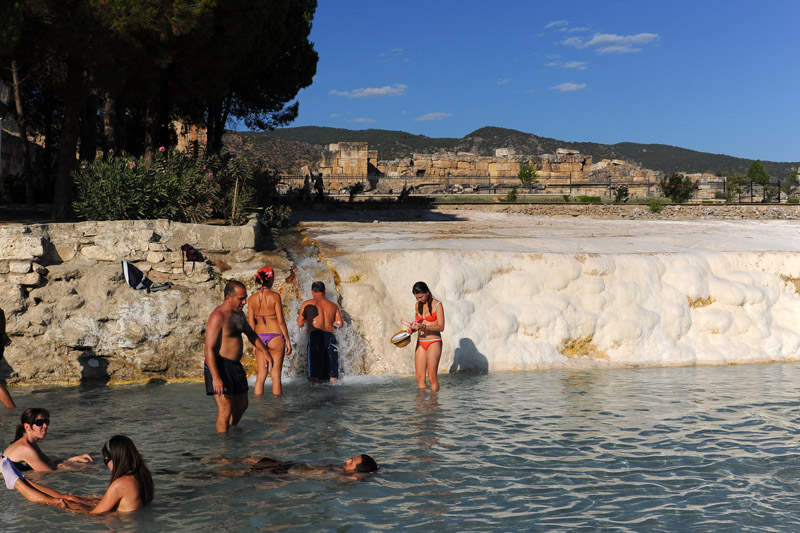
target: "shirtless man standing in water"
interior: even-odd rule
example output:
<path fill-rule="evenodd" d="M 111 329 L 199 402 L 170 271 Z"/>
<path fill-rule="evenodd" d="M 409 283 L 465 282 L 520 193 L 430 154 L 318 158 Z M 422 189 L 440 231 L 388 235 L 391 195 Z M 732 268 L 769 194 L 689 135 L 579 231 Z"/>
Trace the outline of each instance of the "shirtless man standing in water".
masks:
<path fill-rule="evenodd" d="M 248 386 L 246 373 L 240 361 L 243 354 L 243 343 L 240 335 L 244 334 L 257 350 L 263 350 L 267 367 L 272 366 L 272 359 L 263 343 L 247 322 L 246 317 L 242 311 L 247 300 L 247 293 L 243 284 L 232 279 L 225 287 L 223 303 L 212 312 L 208 320 L 205 338 L 205 354 L 204 373 L 207 395 L 214 395 L 217 407 L 216 429 L 218 433 L 226 433 L 231 425 L 237 425 L 248 406 Z"/>
<path fill-rule="evenodd" d="M 298 326 L 302 327 L 307 324 L 309 329 L 308 350 L 308 379 L 323 381 L 337 381 L 339 376 L 338 353 L 337 341 L 333 333 L 334 327 L 338 328 L 342 327 L 343 323 L 339 307 L 325 298 L 325 284 L 320 281 L 315 281 L 312 285 L 312 299 L 304 301 L 301 307 L 297 321 Z"/>

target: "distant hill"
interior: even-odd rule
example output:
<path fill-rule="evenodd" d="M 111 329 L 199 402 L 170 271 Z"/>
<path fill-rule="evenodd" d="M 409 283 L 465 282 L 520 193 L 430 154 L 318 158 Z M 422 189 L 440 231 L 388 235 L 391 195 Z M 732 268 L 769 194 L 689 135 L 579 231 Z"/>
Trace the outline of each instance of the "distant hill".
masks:
<path fill-rule="evenodd" d="M 315 163 L 325 145 L 337 142 L 367 142 L 371 150 L 377 150 L 379 159 L 388 160 L 409 156 L 413 153 L 434 153 L 439 151 L 470 152 L 480 155 L 494 155 L 495 148 L 512 148 L 519 154 L 541 155 L 555 152 L 557 148 L 573 149 L 592 156 L 594 161 L 605 159 L 620 159 L 637 163 L 643 167 L 667 173 L 678 172 L 706 172 L 724 174 L 730 170 L 744 175 L 753 161 L 726 155 L 700 152 L 673 146 L 657 144 L 620 143 L 609 145 L 596 143 L 563 141 L 505 128 L 491 127 L 481 128 L 461 138 L 435 138 L 398 131 L 374 129 L 360 130 L 308 126 L 287 128 L 266 132 L 228 132 L 224 139 L 226 149 L 232 152 L 263 159 L 283 172 L 296 173 L 302 165 Z M 784 180 L 791 169 L 800 166 L 800 162 L 779 162 L 761 161 L 772 178 Z"/>

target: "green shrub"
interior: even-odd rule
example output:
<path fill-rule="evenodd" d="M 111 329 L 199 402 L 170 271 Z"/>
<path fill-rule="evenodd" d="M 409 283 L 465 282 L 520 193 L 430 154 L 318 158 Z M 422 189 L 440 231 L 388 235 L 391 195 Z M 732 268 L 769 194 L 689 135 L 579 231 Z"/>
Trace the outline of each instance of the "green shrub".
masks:
<path fill-rule="evenodd" d="M 562 196 L 562 197 L 565 203 L 569 203 L 570 201 L 571 196 L 567 194 L 563 195 Z"/>
<path fill-rule="evenodd" d="M 665 201 L 659 198 L 654 198 L 656 199 L 652 199 L 648 205 L 649 210 L 653 213 L 659 213 L 663 210 L 666 205 Z"/>
<path fill-rule="evenodd" d="M 679 173 L 673 173 L 671 176 L 662 178 L 660 184 L 662 190 L 665 196 L 669 197 L 674 203 L 686 203 L 699 188 L 698 183 L 693 181 L 686 176 Z"/>
<path fill-rule="evenodd" d="M 600 196 L 594 196 L 581 195 L 577 196 L 578 201 L 582 203 L 602 203 L 602 200 Z"/>
<path fill-rule="evenodd" d="M 800 198 L 796 197 L 791 197 L 793 198 L 789 198 L 787 201 L 788 204 L 800 204 Z"/>
<path fill-rule="evenodd" d="M 614 203 L 621 203 L 626 202 L 629 198 L 629 189 L 627 185 L 621 185 L 616 188 L 615 192 L 615 196 Z"/>
<path fill-rule="evenodd" d="M 515 202 L 517 199 L 517 189 L 513 187 L 510 191 L 509 190 L 503 200 L 505 202 Z"/>
<path fill-rule="evenodd" d="M 535 183 L 537 182 L 538 176 L 533 166 L 529 165 L 525 165 L 520 168 L 517 175 L 523 185 L 529 188 Z"/>
<path fill-rule="evenodd" d="M 73 175 L 76 191 L 75 211 L 81 218 L 96 220 L 144 219 L 165 218 L 178 221 L 201 222 L 216 217 L 239 224 L 260 207 L 272 208 L 278 199 L 276 189 L 277 179 L 257 164 L 252 164 L 243 157 L 207 157 L 205 153 L 192 154 L 161 148 L 149 168 L 142 159 L 135 159 L 124 154 L 119 157 L 111 152 L 91 163 L 84 163 Z M 288 215 L 288 210 L 274 209 L 263 218 L 271 223 L 282 222 Z"/>
<path fill-rule="evenodd" d="M 155 166 L 148 169 L 141 160 L 136 160 L 124 154 L 120 157 L 110 152 L 106 157 L 98 159 L 91 163 L 84 163 L 73 175 L 77 198 L 72 207 L 81 218 L 99 220 L 155 219 L 159 218 L 180 219 L 180 200 L 183 190 L 190 188 L 179 177 Z M 163 160 L 163 155 L 159 154 L 159 158 Z"/>

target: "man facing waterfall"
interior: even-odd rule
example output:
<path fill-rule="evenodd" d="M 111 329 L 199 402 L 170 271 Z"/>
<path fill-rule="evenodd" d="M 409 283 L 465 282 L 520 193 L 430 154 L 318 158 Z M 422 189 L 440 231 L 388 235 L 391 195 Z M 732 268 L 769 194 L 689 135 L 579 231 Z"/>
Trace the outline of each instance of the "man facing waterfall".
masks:
<path fill-rule="evenodd" d="M 238 423 L 248 406 L 248 386 L 246 373 L 240 361 L 243 354 L 242 334 L 246 335 L 256 350 L 263 350 L 268 368 L 272 365 L 272 359 L 263 343 L 248 323 L 246 317 L 242 311 L 247 300 L 247 293 L 243 284 L 232 279 L 225 287 L 223 303 L 212 312 L 208 320 L 205 337 L 205 353 L 204 374 L 207 394 L 214 396 L 217 406 L 216 429 L 218 433 L 226 433 L 230 426 Z"/>
<path fill-rule="evenodd" d="M 336 339 L 333 333 L 334 327 L 338 328 L 342 327 L 343 323 L 339 307 L 325 298 L 325 284 L 321 281 L 314 281 L 311 286 L 312 294 L 312 299 L 304 301 L 301 307 L 297 321 L 299 328 L 308 325 L 309 333 L 307 353 L 308 361 L 308 379 L 316 381 L 337 381 L 339 376 L 338 367 L 338 348 Z"/>

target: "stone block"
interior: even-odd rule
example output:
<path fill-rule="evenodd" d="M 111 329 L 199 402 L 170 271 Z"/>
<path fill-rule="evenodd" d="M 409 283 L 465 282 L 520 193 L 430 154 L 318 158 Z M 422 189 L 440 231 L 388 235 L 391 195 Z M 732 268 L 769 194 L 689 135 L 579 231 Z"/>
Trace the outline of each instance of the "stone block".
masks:
<path fill-rule="evenodd" d="M 148 253 L 146 257 L 147 262 L 152 263 L 159 263 L 165 260 L 165 257 L 163 253 L 156 252 L 152 251 L 148 252 Z"/>
<path fill-rule="evenodd" d="M 7 260 L 29 260 L 43 256 L 45 252 L 43 238 L 39 237 L 19 235 L 14 235 L 9 232 L 4 235 L 0 232 L 0 257 Z"/>
<path fill-rule="evenodd" d="M 56 242 L 52 244 L 55 250 L 56 259 L 64 262 L 69 261 L 73 259 L 77 253 L 78 248 L 76 243 L 72 242 Z"/>
<path fill-rule="evenodd" d="M 98 261 L 115 261 L 119 260 L 119 256 L 111 252 L 112 251 L 105 247 L 91 244 L 93 245 L 81 246 L 80 253 L 86 258 Z"/>
<path fill-rule="evenodd" d="M 10 283 L 25 286 L 34 286 L 38 285 L 41 281 L 41 274 L 34 272 L 30 272 L 25 274 L 10 273 L 6 275 L 6 281 Z"/>
<path fill-rule="evenodd" d="M 249 248 L 243 248 L 233 254 L 233 259 L 237 262 L 246 262 L 251 260 L 255 254 L 254 250 Z"/>
<path fill-rule="evenodd" d="M 32 264 L 30 261 L 18 260 L 13 260 L 8 262 L 9 272 L 13 273 L 24 274 L 31 272 L 32 268 Z"/>

